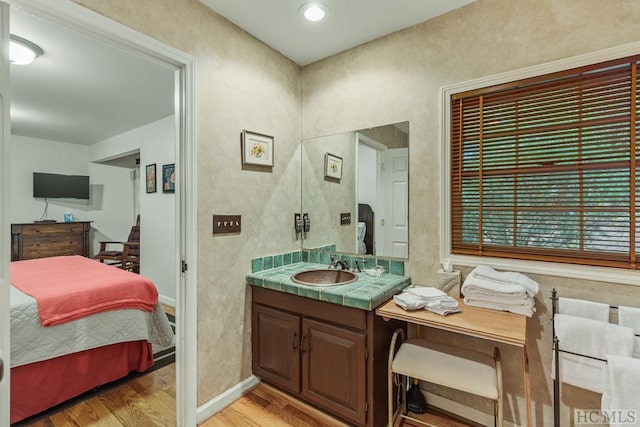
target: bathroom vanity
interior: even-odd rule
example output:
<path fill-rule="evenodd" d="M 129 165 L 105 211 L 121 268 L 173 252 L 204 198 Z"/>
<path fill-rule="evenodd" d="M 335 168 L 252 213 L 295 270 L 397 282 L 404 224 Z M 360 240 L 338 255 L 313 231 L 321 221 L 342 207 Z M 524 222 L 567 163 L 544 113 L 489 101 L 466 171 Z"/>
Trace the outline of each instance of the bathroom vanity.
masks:
<path fill-rule="evenodd" d="M 363 426 L 385 426 L 387 418 L 387 369 L 389 345 L 395 328 L 404 328 L 405 323 L 400 321 L 384 322 L 374 311 L 376 307 L 409 284 L 409 277 L 391 274 L 376 278 L 367 277 L 363 272 L 357 282 L 346 285 L 317 288 L 296 284 L 290 280 L 291 272 L 313 266 L 307 262 L 249 274 L 246 279 L 252 287 L 252 366 L 254 374 L 263 380 L 354 425 Z"/>

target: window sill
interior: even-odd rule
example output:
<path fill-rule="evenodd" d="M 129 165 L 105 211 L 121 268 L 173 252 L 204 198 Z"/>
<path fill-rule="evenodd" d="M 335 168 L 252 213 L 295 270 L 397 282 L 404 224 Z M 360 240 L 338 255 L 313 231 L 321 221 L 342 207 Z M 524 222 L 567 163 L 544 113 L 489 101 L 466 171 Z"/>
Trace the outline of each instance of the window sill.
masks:
<path fill-rule="evenodd" d="M 640 286 L 640 271 L 636 271 L 623 269 L 602 267 L 595 267 L 561 263 L 535 261 L 517 260 L 503 258 L 460 255 L 449 254 L 446 258 L 450 260 L 455 266 L 463 266 L 474 267 L 481 264 L 490 266 L 499 270 L 504 270 L 566 278 L 587 280 L 629 285 Z"/>

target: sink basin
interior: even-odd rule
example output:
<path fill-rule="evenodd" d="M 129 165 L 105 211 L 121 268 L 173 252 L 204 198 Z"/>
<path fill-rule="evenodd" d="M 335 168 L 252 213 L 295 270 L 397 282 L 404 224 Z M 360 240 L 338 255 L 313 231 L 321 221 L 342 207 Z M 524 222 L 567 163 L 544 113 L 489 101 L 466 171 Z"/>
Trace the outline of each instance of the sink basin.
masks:
<path fill-rule="evenodd" d="M 342 285 L 354 282 L 358 279 L 358 276 L 354 273 L 345 270 L 327 269 L 318 269 L 316 270 L 308 270 L 299 272 L 291 276 L 291 280 L 296 283 L 309 286 L 329 286 Z"/>

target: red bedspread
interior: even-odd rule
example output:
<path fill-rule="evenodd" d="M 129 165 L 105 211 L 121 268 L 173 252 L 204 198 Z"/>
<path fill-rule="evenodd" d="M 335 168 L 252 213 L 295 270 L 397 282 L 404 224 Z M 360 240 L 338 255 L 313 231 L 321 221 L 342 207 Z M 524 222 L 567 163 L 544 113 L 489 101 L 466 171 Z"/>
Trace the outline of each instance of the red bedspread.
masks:
<path fill-rule="evenodd" d="M 41 322 L 43 326 L 52 326 L 97 313 L 111 310 L 130 308 L 152 311 L 158 299 L 158 292 L 152 282 L 145 277 L 80 256 L 63 256 L 11 262 L 10 271 L 10 281 L 17 288 L 36 299 Z"/>

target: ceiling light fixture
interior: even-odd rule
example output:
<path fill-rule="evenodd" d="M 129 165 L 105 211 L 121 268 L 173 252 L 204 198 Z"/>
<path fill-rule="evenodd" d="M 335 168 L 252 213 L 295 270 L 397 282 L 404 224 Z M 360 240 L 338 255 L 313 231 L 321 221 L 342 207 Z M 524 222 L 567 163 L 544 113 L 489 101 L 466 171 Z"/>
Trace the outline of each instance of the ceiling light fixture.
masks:
<path fill-rule="evenodd" d="M 10 50 L 9 54 L 11 63 L 17 65 L 26 65 L 30 64 L 38 57 L 44 54 L 42 49 L 37 45 L 30 41 L 12 34 L 10 36 Z"/>
<path fill-rule="evenodd" d="M 323 19 L 327 16 L 329 8 L 324 4 L 315 2 L 303 4 L 299 9 L 299 13 L 306 19 L 310 21 L 315 22 L 319 21 Z"/>

